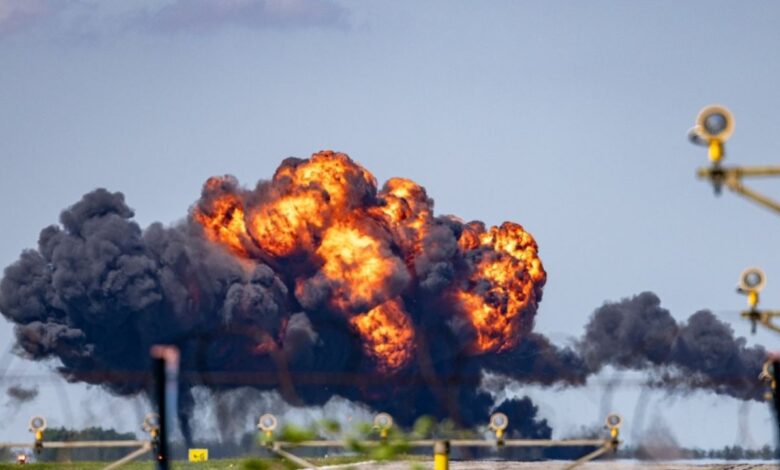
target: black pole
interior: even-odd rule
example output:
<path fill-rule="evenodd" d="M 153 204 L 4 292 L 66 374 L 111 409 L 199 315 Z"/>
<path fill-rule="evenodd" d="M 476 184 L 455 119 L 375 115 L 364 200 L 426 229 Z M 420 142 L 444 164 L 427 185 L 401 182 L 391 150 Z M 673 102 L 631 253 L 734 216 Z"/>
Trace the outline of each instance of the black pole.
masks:
<path fill-rule="evenodd" d="M 158 470 L 169 470 L 168 435 L 166 401 L 166 360 L 162 357 L 153 357 L 153 371 L 155 383 L 155 395 L 157 399 L 157 403 L 159 420 L 159 428 L 156 458 Z"/>
<path fill-rule="evenodd" d="M 780 453 L 780 394 L 777 389 L 778 378 L 780 377 L 780 361 L 773 358 L 771 372 L 772 375 L 770 384 L 771 384 L 772 405 L 775 417 L 776 423 L 778 427 L 776 436 L 778 441 L 774 450 L 776 458 L 780 459 L 779 451 Z"/>

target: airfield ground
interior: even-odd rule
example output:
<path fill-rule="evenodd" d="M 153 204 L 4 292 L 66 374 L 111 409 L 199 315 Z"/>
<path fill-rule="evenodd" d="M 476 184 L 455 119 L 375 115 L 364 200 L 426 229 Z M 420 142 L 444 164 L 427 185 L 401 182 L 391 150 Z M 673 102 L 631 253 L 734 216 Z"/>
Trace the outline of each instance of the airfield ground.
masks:
<path fill-rule="evenodd" d="M 628 469 L 655 470 L 763 470 L 778 469 L 775 463 L 717 463 L 605 461 L 603 462 L 592 462 L 579 467 L 585 470 L 624 470 Z M 495 461 L 470 461 L 466 462 L 450 462 L 450 470 L 563 470 L 569 462 L 517 462 Z M 220 470 L 224 469 L 247 470 L 273 470 L 294 468 L 276 463 L 267 467 L 260 465 L 255 467 L 245 466 L 243 460 L 216 460 L 197 464 L 182 462 L 175 462 L 172 470 Z M 433 468 L 432 462 L 421 461 L 419 462 L 395 462 L 380 464 L 373 462 L 347 464 L 322 467 L 333 470 L 364 470 L 377 468 L 383 470 L 400 470 L 421 469 L 429 470 Z M 98 470 L 104 467 L 106 463 L 56 463 L 30 464 L 23 467 L 14 464 L 0 464 L 0 470 L 19 470 L 23 468 L 27 470 Z M 136 462 L 121 468 L 129 470 L 151 470 L 155 468 L 151 462 Z"/>
<path fill-rule="evenodd" d="M 777 470 L 777 464 L 760 464 L 740 463 L 718 464 L 704 463 L 700 464 L 690 463 L 631 462 L 616 462 L 600 462 L 588 463 L 578 468 L 585 470 L 624 470 L 631 469 L 656 470 Z M 563 470 L 570 462 L 494 462 L 453 462 L 449 465 L 451 470 Z M 384 470 L 410 470 L 410 464 L 394 463 L 381 467 Z M 424 463 L 416 468 L 428 470 L 433 468 L 432 463 Z M 353 470 L 364 470 L 378 467 L 353 465 Z"/>

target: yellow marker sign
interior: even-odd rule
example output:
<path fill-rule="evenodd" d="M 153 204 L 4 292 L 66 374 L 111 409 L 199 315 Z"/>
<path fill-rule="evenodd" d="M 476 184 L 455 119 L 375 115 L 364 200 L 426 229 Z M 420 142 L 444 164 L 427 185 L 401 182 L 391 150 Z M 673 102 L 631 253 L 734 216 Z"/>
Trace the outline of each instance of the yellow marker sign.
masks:
<path fill-rule="evenodd" d="M 203 462 L 208 460 L 208 449 L 189 449 L 188 456 L 189 462 Z"/>

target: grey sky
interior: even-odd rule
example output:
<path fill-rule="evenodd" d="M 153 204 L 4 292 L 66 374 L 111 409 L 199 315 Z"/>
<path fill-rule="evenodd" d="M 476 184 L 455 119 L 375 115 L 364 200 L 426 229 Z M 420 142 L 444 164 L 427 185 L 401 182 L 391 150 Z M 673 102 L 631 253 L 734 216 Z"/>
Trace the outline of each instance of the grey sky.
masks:
<path fill-rule="evenodd" d="M 328 148 L 346 152 L 383 180 L 402 175 L 423 184 L 436 202 L 436 211 L 495 224 L 509 219 L 522 224 L 535 235 L 549 277 L 536 328 L 560 343 L 579 334 L 591 311 L 605 301 L 652 289 L 680 321 L 701 308 L 712 308 L 745 336 L 750 329 L 735 313 L 745 302 L 733 292 L 739 272 L 756 263 L 766 268 L 770 284 L 762 299 L 765 306 L 780 306 L 780 254 L 774 248 L 780 219 L 729 194 L 717 199 L 694 175 L 695 167 L 706 163 L 705 149 L 692 147 L 684 138 L 699 108 L 714 101 L 729 106 L 737 117 L 737 129 L 727 148 L 729 162 L 772 164 L 780 153 L 777 82 L 780 75 L 780 5 L 775 2 L 459 1 L 406 2 L 239 0 L 222 9 L 210 1 L 172 2 L 162 10 L 156 2 L 87 1 L 0 0 L 0 265 L 6 266 L 36 242 L 39 229 L 56 221 L 60 210 L 97 186 L 123 191 L 140 224 L 181 220 L 209 175 L 232 173 L 247 185 L 270 176 L 281 159 Z M 669 422 L 683 414 L 686 422 L 674 432 L 685 445 L 717 446 L 737 442 L 738 402 L 701 393 L 680 397 L 653 394 L 650 409 Z M 602 387 L 562 392 L 533 389 L 533 396 L 562 435 L 573 426 L 594 423 L 601 408 Z M 79 423 L 79 402 L 102 393 L 77 385 L 44 385 L 36 402 L 22 406 L 0 438 L 26 438 L 25 420 L 39 407 L 44 407 L 54 422 L 70 421 L 57 400 L 65 389 Z M 749 430 L 756 445 L 771 440 L 767 408 L 752 404 Z M 630 388 L 613 399 L 629 426 L 638 391 Z M 761 333 L 748 339 L 773 348 L 778 338 Z M 43 370 L 16 359 L 10 367 L 17 372 Z M 0 323 L 0 340 L 8 345 L 12 337 L 10 324 Z M 772 182 L 757 186 L 780 196 Z"/>

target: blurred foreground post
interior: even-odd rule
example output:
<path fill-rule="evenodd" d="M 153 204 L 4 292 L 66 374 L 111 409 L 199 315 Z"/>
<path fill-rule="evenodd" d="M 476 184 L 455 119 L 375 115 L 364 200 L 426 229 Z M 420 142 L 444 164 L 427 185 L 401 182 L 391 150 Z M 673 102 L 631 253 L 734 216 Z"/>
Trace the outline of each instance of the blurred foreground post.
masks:
<path fill-rule="evenodd" d="M 448 441 L 436 441 L 434 444 L 434 470 L 449 470 L 449 455 L 450 445 Z"/>
<path fill-rule="evenodd" d="M 155 396 L 157 401 L 159 421 L 159 432 L 155 458 L 159 470 L 169 470 L 169 451 L 168 446 L 170 425 L 172 421 L 170 414 L 176 409 L 176 400 L 179 359 L 179 350 L 173 346 L 154 345 L 151 350 L 153 362 L 153 372 L 155 384 Z"/>

